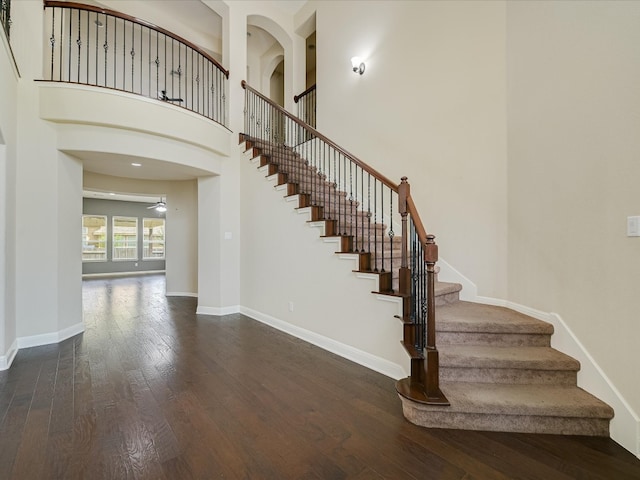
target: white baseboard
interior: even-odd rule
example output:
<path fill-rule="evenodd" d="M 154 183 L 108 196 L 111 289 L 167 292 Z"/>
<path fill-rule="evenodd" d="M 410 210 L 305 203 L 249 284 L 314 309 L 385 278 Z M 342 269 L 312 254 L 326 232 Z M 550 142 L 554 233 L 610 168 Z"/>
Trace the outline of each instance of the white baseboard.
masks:
<path fill-rule="evenodd" d="M 7 370 L 11 365 L 18 351 L 17 340 L 14 341 L 5 355 L 0 356 L 0 370 Z"/>
<path fill-rule="evenodd" d="M 165 296 L 170 297 L 193 297 L 197 298 L 198 294 L 197 293 L 189 292 L 167 292 L 166 291 Z"/>
<path fill-rule="evenodd" d="M 19 337 L 17 340 L 17 345 L 19 349 L 39 346 L 51 344 L 60 342 L 85 331 L 85 326 L 83 322 L 81 322 L 56 332 L 24 337 Z"/>
<path fill-rule="evenodd" d="M 437 263 L 439 270 L 437 280 L 445 282 L 458 283 L 462 285 L 462 289 L 460 292 L 460 299 L 468 301 L 477 301 L 477 285 L 474 283 L 460 272 L 454 268 L 447 262 L 444 259 L 440 258 Z"/>
<path fill-rule="evenodd" d="M 475 296 L 474 302 L 498 306 L 503 306 L 532 317 L 552 324 L 554 328 L 554 333 L 551 338 L 551 347 L 574 358 L 580 362 L 580 370 L 578 374 L 578 386 L 592 394 L 611 406 L 614 410 L 615 415 L 610 424 L 610 437 L 640 459 L 640 418 L 575 335 L 559 314 L 543 312 L 529 307 L 512 302 L 489 297 Z"/>
<path fill-rule="evenodd" d="M 140 271 L 120 272 L 100 273 L 86 274 L 82 274 L 82 278 L 92 278 L 115 277 L 121 277 L 143 275 L 160 274 L 164 274 L 167 272 L 164 270 L 152 270 L 150 271 Z"/>
<path fill-rule="evenodd" d="M 271 316 L 240 305 L 240 313 L 248 316 L 258 321 L 303 340 L 307 342 L 387 376 L 397 380 L 406 377 L 406 373 L 401 366 L 389 361 L 327 337 L 294 325 Z"/>
<path fill-rule="evenodd" d="M 56 332 L 24 337 L 18 337 L 13 343 L 6 354 L 0 357 L 0 370 L 7 370 L 11 365 L 19 349 L 34 347 L 58 343 L 80 333 L 84 332 L 85 328 L 84 323 L 81 322 Z"/>
<path fill-rule="evenodd" d="M 236 305 L 237 306 L 219 307 L 214 307 L 198 306 L 195 314 L 206 315 L 220 316 L 232 314 L 240 312 L 240 306 Z"/>

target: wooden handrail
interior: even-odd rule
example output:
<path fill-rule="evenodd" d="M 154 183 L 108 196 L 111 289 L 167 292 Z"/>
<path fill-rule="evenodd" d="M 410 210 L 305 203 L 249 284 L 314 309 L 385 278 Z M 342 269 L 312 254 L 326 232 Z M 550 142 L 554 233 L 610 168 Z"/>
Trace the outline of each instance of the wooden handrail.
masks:
<path fill-rule="evenodd" d="M 225 75 L 228 80 L 230 72 L 220 65 L 220 63 L 204 50 L 191 42 L 163 28 L 141 19 L 109 9 L 102 8 L 96 6 L 73 2 L 44 0 L 44 7 L 56 7 L 82 10 L 94 12 L 112 16 L 144 26 L 184 44 L 191 48 L 211 62 Z"/>
<path fill-rule="evenodd" d="M 428 237 L 426 230 L 422 222 L 412 197 L 408 194 L 407 201 L 407 210 L 413 221 L 415 228 L 417 234 L 420 241 L 421 245 L 426 245 Z"/>
<path fill-rule="evenodd" d="M 244 79 L 241 83 L 243 88 L 251 92 L 269 104 L 273 108 L 288 118 L 308 131 L 331 147 L 335 150 L 351 160 L 355 164 L 384 184 L 394 192 L 398 193 L 398 185 L 376 170 L 357 158 L 356 156 L 348 152 L 342 148 L 312 127 L 296 117 L 250 86 Z"/>
<path fill-rule="evenodd" d="M 303 97 L 310 93 L 316 89 L 316 83 L 298 95 L 295 95 L 294 98 L 294 102 L 297 103 Z"/>

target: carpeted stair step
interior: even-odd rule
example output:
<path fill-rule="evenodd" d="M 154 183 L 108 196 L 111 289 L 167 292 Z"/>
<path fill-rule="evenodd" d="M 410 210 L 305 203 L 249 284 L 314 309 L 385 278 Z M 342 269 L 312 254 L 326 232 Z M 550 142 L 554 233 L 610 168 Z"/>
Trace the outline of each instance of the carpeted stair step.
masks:
<path fill-rule="evenodd" d="M 553 327 L 550 323 L 541 321 L 507 308 L 461 301 L 451 303 L 438 309 L 436 324 L 438 346 L 449 344 L 511 346 L 549 346 Z"/>
<path fill-rule="evenodd" d="M 609 422 L 613 415 L 613 410 L 603 402 L 576 386 L 555 385 L 524 385 L 453 382 L 441 382 L 440 386 L 450 403 L 449 407 L 433 406 L 411 401 L 400 396 L 405 417 L 415 424 L 431 428 L 446 428 L 511 432 L 601 436 L 609 436 Z"/>
<path fill-rule="evenodd" d="M 576 385 L 577 375 L 580 365 L 578 361 L 550 347 L 501 347 L 478 345 L 441 345 L 439 347 L 439 355 L 441 381 L 456 382 L 534 384 Z"/>

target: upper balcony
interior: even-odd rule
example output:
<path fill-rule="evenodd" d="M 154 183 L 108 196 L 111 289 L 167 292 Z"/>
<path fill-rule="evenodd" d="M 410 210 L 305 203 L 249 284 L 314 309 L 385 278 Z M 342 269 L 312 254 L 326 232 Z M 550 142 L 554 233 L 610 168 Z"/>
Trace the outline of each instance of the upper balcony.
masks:
<path fill-rule="evenodd" d="M 176 34 L 145 21 L 116 11 L 79 3 L 44 0 L 44 24 L 45 52 L 42 78 L 48 83 L 41 84 L 40 114 L 43 119 L 66 124 L 92 125 L 138 131 L 183 142 L 224 154 L 229 141 L 227 92 L 229 73 L 208 52 Z"/>

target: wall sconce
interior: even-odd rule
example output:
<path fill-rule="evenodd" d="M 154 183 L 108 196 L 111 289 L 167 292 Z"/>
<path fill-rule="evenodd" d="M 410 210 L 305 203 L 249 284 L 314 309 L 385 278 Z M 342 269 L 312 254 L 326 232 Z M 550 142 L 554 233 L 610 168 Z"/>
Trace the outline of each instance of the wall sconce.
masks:
<path fill-rule="evenodd" d="M 360 57 L 355 56 L 351 58 L 352 67 L 354 73 L 358 73 L 361 75 L 364 73 L 365 69 L 365 64 Z"/>

